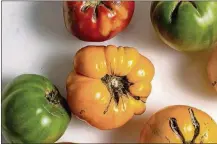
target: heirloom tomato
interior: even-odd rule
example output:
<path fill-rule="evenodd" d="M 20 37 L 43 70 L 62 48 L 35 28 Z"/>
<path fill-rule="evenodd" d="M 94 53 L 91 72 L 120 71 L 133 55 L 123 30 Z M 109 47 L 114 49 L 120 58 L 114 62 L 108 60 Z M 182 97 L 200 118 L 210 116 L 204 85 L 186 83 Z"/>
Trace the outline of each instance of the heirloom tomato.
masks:
<path fill-rule="evenodd" d="M 202 144 L 211 143 L 217 143 L 217 125 L 216 123 L 209 115 L 202 111 L 196 108 L 188 106 L 182 105 L 176 105 L 172 106 L 169 106 L 159 111 L 151 116 L 151 117 L 145 124 L 142 131 L 141 130 L 140 141 L 142 143 L 173 143 L 190 144 L 194 144 L 198 143 Z"/>
<path fill-rule="evenodd" d="M 130 22 L 132 18 L 134 12 L 134 8 L 135 6 L 134 1 L 105 1 L 92 0 L 88 1 L 65 1 L 63 5 L 64 19 L 66 28 L 75 36 L 81 40 L 86 41 L 93 41 L 97 42 L 104 41 L 110 39 L 126 28 Z"/>
<path fill-rule="evenodd" d="M 70 121 L 70 112 L 66 100 L 62 97 L 57 89 L 48 79 L 42 76 L 34 74 L 23 74 L 18 76 L 10 83 L 6 87 L 3 92 L 2 103 L 2 126 L 3 134 L 6 140 L 11 143 L 52 143 L 58 140 L 62 135 L 65 131 Z"/>
<path fill-rule="evenodd" d="M 215 89 L 217 92 L 217 47 L 216 47 L 213 52 L 209 61 L 208 66 L 208 76 L 210 80 L 212 85 Z"/>
<path fill-rule="evenodd" d="M 79 50 L 74 57 L 74 70 L 69 75 L 67 79 L 67 100 L 72 113 L 81 119 L 84 120 L 94 127 L 101 129 L 111 129 L 119 127 L 123 125 L 132 118 L 134 114 L 139 115 L 145 111 L 146 107 L 146 100 L 150 93 L 152 88 L 151 84 L 154 74 L 154 67 L 150 60 L 149 60 L 138 52 L 135 48 L 127 47 L 118 47 L 111 45 L 107 46 L 87 46 Z"/>
<path fill-rule="evenodd" d="M 169 46 L 179 51 L 198 51 L 207 50 L 213 48 L 215 42 L 217 42 L 217 1 L 186 1 L 176 0 L 174 1 L 156 1 L 152 2 L 151 9 L 151 20 L 154 28 L 157 34 L 161 40 Z"/>

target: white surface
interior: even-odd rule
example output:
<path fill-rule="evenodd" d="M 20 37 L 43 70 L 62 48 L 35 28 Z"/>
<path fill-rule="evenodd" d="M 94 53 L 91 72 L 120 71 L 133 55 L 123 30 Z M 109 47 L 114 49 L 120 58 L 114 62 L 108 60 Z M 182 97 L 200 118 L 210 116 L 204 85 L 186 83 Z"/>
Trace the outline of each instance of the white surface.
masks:
<path fill-rule="evenodd" d="M 4 1 L 2 4 L 2 24 L 3 28 L 2 60 L 2 71 L 3 87 L 16 76 L 25 73 L 34 73 L 41 74 L 49 78 L 59 89 L 61 93 L 65 96 L 65 80 L 72 67 L 72 60 L 74 55 L 80 48 L 89 44 L 105 45 L 109 44 L 131 46 L 137 48 L 140 52 L 151 60 L 155 66 L 156 72 L 153 82 L 153 90 L 147 101 L 147 110 L 142 116 L 136 116 L 124 126 L 115 130 L 103 131 L 96 129 L 73 117 L 69 126 L 64 135 L 60 138 L 58 142 L 63 141 L 78 142 L 76 143 L 87 142 L 138 142 L 140 131 L 144 122 L 148 119 L 151 114 L 164 107 L 169 105 L 182 104 L 194 106 L 206 112 L 217 121 L 217 95 L 207 79 L 206 70 L 207 61 L 209 57 L 210 53 L 200 53 L 186 54 L 175 51 L 162 43 L 155 34 L 152 27 L 149 16 L 150 2 L 136 2 L 136 9 L 132 21 L 126 30 L 110 40 L 102 43 L 89 43 L 78 40 L 67 32 L 64 26 L 62 14 L 61 2 L 8 2 Z"/>

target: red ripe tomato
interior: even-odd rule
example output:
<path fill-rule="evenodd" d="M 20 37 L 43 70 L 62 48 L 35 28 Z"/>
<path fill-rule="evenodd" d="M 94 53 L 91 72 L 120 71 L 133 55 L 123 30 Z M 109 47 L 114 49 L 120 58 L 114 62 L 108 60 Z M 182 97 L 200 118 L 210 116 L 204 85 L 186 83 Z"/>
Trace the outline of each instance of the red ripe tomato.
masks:
<path fill-rule="evenodd" d="M 110 39 L 126 28 L 130 22 L 133 15 L 134 11 L 135 4 L 134 1 L 103 1 L 94 0 L 90 1 L 65 1 L 63 6 L 64 14 L 64 19 L 66 27 L 72 34 L 81 40 L 86 41 L 93 41 L 97 42 L 104 41 Z"/>

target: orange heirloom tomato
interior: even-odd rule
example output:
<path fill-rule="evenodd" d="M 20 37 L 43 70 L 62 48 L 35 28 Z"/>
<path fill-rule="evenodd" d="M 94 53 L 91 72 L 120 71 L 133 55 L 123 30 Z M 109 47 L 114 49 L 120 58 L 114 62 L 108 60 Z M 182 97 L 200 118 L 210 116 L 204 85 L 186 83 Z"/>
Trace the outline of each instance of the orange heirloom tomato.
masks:
<path fill-rule="evenodd" d="M 107 46 L 87 46 L 79 50 L 74 57 L 74 71 L 71 72 L 67 79 L 67 100 L 72 113 L 81 119 L 87 122 L 91 125 L 99 129 L 111 129 L 119 127 L 123 125 L 132 118 L 134 114 L 138 115 L 144 113 L 146 106 L 146 100 L 152 90 L 151 84 L 154 74 L 154 66 L 149 60 L 140 54 L 138 52 L 135 48 L 127 47 L 118 47 L 111 45 Z"/>
<path fill-rule="evenodd" d="M 176 105 L 172 106 L 169 106 L 161 110 L 156 113 L 148 120 L 144 126 L 142 132 L 141 130 L 140 141 L 142 143 L 173 143 L 192 144 L 201 143 L 199 144 L 212 143 L 217 143 L 217 125 L 215 122 L 209 115 L 202 111 L 193 107 L 182 105 Z"/>

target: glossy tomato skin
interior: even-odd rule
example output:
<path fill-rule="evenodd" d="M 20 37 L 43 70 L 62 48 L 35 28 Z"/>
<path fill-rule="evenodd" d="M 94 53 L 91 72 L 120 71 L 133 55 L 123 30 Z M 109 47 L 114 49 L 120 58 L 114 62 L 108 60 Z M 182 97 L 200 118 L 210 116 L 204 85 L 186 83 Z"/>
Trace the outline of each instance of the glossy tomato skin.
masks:
<path fill-rule="evenodd" d="M 135 48 L 129 47 L 117 47 L 113 45 L 107 46 L 87 46 L 79 50 L 74 57 L 73 67 L 74 71 L 69 74 L 66 84 L 67 92 L 67 100 L 72 113 L 79 118 L 85 121 L 91 125 L 99 129 L 106 130 L 120 127 L 125 124 L 135 115 L 139 115 L 145 112 L 146 108 L 146 100 L 150 94 L 152 89 L 151 82 L 154 76 L 154 67 L 150 60 L 140 54 Z"/>
<path fill-rule="evenodd" d="M 7 85 L 3 92 L 2 105 L 2 126 L 3 134 L 6 140 L 11 143 L 52 143 L 58 140 L 62 135 L 65 131 L 67 127 L 70 120 L 70 113 L 67 104 L 65 100 L 60 94 L 53 84 L 46 78 L 42 76 L 34 74 L 23 74 L 18 76 L 11 82 Z M 50 98 L 49 102 L 46 97 Z"/>
<path fill-rule="evenodd" d="M 120 32 L 124 30 L 127 27 L 131 20 L 134 12 L 135 2 L 133 1 L 100 1 L 96 4 L 92 4 L 91 2 L 87 1 L 65 1 L 63 5 L 64 13 L 64 17 L 66 28 L 74 35 L 81 40 L 86 41 L 90 41 L 99 42 L 104 41 L 110 39 L 115 36 Z"/>
<path fill-rule="evenodd" d="M 153 1 L 151 7 L 150 16 L 153 27 L 156 33 L 162 41 L 170 47 L 178 51 L 187 52 L 194 52 L 208 50 L 212 49 L 214 45 L 217 41 L 217 1 Z"/>
<path fill-rule="evenodd" d="M 196 108 L 190 106 L 182 105 L 172 105 L 174 106 L 169 106 L 162 109 L 157 112 L 151 116 L 149 120 L 144 125 L 140 135 L 140 143 L 182 143 L 180 144 L 187 143 L 191 144 L 198 143 L 217 143 L 217 136 L 216 138 L 217 130 L 217 125 L 216 123 L 209 115 L 202 111 Z"/>

